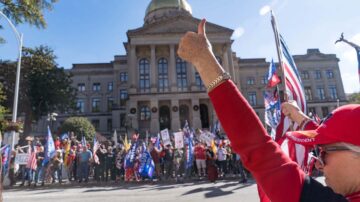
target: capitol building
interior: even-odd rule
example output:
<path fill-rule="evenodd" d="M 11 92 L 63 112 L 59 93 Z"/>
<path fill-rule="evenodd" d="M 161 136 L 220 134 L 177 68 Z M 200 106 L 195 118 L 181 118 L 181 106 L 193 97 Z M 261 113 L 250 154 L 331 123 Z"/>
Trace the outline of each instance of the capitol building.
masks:
<path fill-rule="evenodd" d="M 199 75 L 191 64 L 178 57 L 177 52 L 179 40 L 187 31 L 197 31 L 197 26 L 200 20 L 192 15 L 192 8 L 186 0 L 152 0 L 146 9 L 143 26 L 138 28 L 127 31 L 127 41 L 123 43 L 126 55 L 115 55 L 113 61 L 101 63 L 73 64 L 72 68 L 67 70 L 73 74 L 73 85 L 77 90 L 77 109 L 76 113 L 60 114 L 54 127 L 59 127 L 65 119 L 71 116 L 82 116 L 88 118 L 99 133 L 110 136 L 114 130 L 121 134 L 136 129 L 143 135 L 147 131 L 151 134 L 156 134 L 161 130 L 167 128 L 172 131 L 177 131 L 184 126 L 186 120 L 192 128 L 210 128 L 218 119 Z M 339 105 L 347 103 L 339 67 L 339 60 L 335 54 L 322 53 L 317 49 L 308 49 L 305 55 L 293 55 L 303 82 L 309 111 L 317 114 L 321 117 L 325 116 Z M 209 22 L 206 26 L 208 37 L 212 45 L 215 55 L 219 62 L 230 75 L 239 89 L 249 102 L 260 118 L 264 121 L 264 106 L 263 93 L 265 89 L 267 72 L 270 62 L 263 58 L 255 58 L 245 59 L 238 56 L 232 49 L 232 37 L 234 30 Z M 39 129 L 43 130 L 43 126 L 38 126 Z"/>

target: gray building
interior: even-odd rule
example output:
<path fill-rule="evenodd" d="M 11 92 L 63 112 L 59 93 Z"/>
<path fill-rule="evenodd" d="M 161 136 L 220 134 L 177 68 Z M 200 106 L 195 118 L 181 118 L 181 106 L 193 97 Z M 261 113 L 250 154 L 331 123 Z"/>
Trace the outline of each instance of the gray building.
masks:
<path fill-rule="evenodd" d="M 192 128 L 210 128 L 217 118 L 200 77 L 191 64 L 179 58 L 176 53 L 179 40 L 186 31 L 195 31 L 200 20 L 192 16 L 190 5 L 184 0 L 152 0 L 147 9 L 142 27 L 127 32 L 128 41 L 123 44 L 127 55 L 115 56 L 113 61 L 106 63 L 74 64 L 70 71 L 73 75 L 73 84 L 78 90 L 77 102 L 78 110 L 75 114 L 61 114 L 56 122 L 55 127 L 60 125 L 67 117 L 76 115 L 87 117 L 94 125 L 99 132 L 110 135 L 114 129 L 123 133 L 132 129 L 137 129 L 142 133 L 148 131 L 152 134 L 156 134 L 162 129 L 167 128 L 173 131 L 179 130 L 187 120 Z M 338 64 L 339 60 L 334 54 L 323 54 L 317 49 L 309 49 L 305 55 L 295 55 L 294 58 L 303 79 L 309 110 L 323 117 L 338 105 L 345 104 L 346 99 Z M 214 52 L 219 62 L 231 76 L 238 87 L 260 117 L 264 118 L 264 106 L 263 95 L 269 63 L 263 58 L 246 59 L 238 58 L 231 48 L 233 30 L 225 27 L 207 22 L 207 35 L 213 47 Z"/>

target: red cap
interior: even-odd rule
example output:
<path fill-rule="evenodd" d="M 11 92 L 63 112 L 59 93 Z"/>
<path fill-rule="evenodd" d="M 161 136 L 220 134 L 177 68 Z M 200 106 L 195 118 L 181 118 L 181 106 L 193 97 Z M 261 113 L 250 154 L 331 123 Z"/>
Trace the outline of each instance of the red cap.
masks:
<path fill-rule="evenodd" d="M 360 104 L 351 104 L 339 107 L 326 117 L 322 124 L 315 130 L 302 131 L 298 131 L 288 132 L 286 135 L 287 137 L 297 143 L 305 145 L 319 145 L 336 143 L 341 142 L 349 143 L 355 145 L 360 146 Z"/>

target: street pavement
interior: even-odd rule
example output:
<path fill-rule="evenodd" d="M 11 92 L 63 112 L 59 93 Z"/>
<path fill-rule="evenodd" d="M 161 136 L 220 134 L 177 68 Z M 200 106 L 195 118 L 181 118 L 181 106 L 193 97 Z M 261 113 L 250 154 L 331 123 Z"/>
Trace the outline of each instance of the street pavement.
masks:
<path fill-rule="evenodd" d="M 66 184 L 62 185 L 54 184 L 43 187 L 17 187 L 10 189 L 4 190 L 4 202 L 81 202 L 105 202 L 109 201 L 124 202 L 164 202 L 173 201 L 180 202 L 203 201 L 230 202 L 234 201 L 239 202 L 254 202 L 259 201 L 255 182 L 251 180 L 245 184 L 241 184 L 235 179 L 220 180 L 215 183 L 211 183 L 207 181 L 193 181 L 180 184 L 159 182 L 160 183 L 143 182 L 119 183 L 121 184 L 107 183 L 103 183 L 99 184 L 91 181 L 87 184 L 81 183 Z M 318 180 L 323 182 L 323 177 Z M 275 180 L 273 185 L 276 186 Z"/>

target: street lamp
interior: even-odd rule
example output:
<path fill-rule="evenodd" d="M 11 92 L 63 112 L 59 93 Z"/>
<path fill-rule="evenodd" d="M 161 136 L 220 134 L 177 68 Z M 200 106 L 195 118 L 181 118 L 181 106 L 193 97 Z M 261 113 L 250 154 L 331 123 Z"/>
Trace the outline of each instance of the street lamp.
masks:
<path fill-rule="evenodd" d="M 19 51 L 17 67 L 16 76 L 16 80 L 14 96 L 14 100 L 12 118 L 12 122 L 15 123 L 16 123 L 17 114 L 18 106 L 18 102 L 19 86 L 21 61 L 22 51 L 23 36 L 22 32 L 20 35 L 19 33 L 16 29 L 15 27 L 7 16 L 0 11 L 0 15 L 4 17 L 7 21 L 11 27 L 18 41 L 19 48 L 18 51 Z M 14 149 L 15 141 L 15 130 L 11 131 L 12 135 L 12 149 Z"/>

